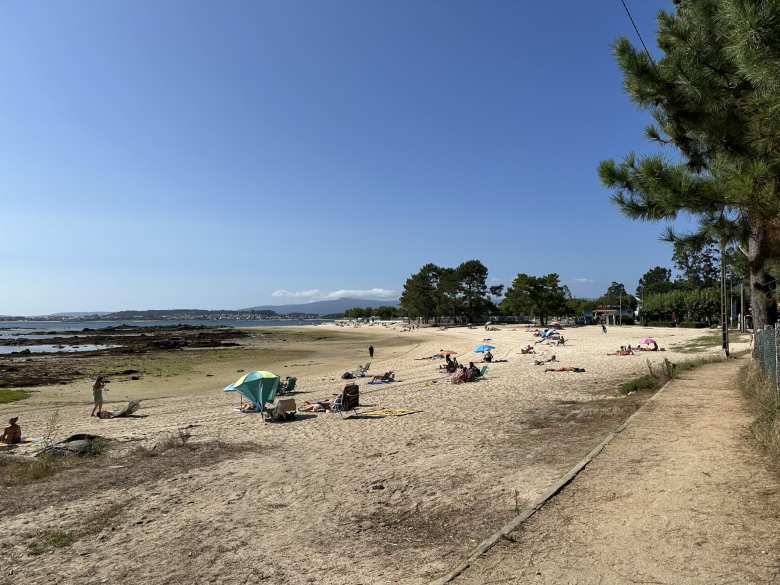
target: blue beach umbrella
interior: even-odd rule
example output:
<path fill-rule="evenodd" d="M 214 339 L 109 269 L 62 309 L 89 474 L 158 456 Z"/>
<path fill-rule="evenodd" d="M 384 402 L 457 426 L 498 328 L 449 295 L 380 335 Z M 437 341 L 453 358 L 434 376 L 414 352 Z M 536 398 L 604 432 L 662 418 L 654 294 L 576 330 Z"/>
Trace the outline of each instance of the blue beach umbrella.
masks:
<path fill-rule="evenodd" d="M 237 381 L 224 388 L 224 392 L 237 392 L 257 406 L 258 410 L 262 410 L 265 403 L 273 401 L 276 396 L 279 384 L 279 378 L 277 375 L 267 371 L 254 371 L 240 377 Z"/>
<path fill-rule="evenodd" d="M 474 351 L 477 353 L 484 353 L 488 351 L 496 349 L 495 346 L 487 345 L 479 345 Z"/>

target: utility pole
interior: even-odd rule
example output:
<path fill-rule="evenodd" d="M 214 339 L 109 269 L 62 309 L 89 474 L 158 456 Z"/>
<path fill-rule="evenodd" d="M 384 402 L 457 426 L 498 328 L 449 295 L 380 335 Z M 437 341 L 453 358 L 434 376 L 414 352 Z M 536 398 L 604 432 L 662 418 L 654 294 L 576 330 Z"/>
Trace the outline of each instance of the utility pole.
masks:
<path fill-rule="evenodd" d="M 726 311 L 726 285 L 725 238 L 721 236 L 720 241 L 720 255 L 721 273 L 720 277 L 721 297 L 721 317 L 722 339 L 722 350 L 728 358 L 729 352 L 729 346 L 728 325 Z"/>
<path fill-rule="evenodd" d="M 745 322 L 746 323 L 745 317 L 744 294 L 744 279 L 740 284 L 740 332 L 744 333 L 746 330 Z"/>

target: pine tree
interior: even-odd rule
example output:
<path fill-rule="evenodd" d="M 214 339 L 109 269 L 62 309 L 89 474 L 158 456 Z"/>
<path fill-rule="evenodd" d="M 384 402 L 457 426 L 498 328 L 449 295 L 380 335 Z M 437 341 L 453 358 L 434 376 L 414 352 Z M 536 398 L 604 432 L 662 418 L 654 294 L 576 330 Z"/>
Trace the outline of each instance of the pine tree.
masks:
<path fill-rule="evenodd" d="M 716 217 L 740 237 L 738 241 L 745 254 L 750 273 L 751 301 L 756 327 L 777 321 L 773 282 L 767 270 L 771 260 L 780 256 L 780 123 L 778 93 L 778 41 L 780 37 L 780 2 L 776 0 L 679 0 L 676 13 L 659 12 L 658 43 L 665 55 L 657 64 L 623 38 L 615 45 L 615 54 L 624 73 L 626 90 L 633 101 L 651 111 L 656 123 L 645 131 L 648 138 L 662 144 L 672 146 L 683 156 L 683 162 L 671 162 L 661 155 L 638 158 L 630 153 L 623 162 L 604 161 L 599 168 L 603 184 L 615 190 L 613 199 L 628 217 L 654 221 L 676 218 L 681 211 L 699 215 L 705 225 L 708 218 Z"/>

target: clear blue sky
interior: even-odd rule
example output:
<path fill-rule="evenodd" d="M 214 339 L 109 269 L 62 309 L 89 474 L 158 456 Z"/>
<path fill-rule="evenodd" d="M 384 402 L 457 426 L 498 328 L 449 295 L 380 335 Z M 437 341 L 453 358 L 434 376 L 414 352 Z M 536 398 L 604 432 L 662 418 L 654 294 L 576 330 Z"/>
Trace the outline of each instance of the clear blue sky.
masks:
<path fill-rule="evenodd" d="M 188 307 L 234 308 L 350 294 L 377 296 L 400 290 L 406 277 L 429 260 L 446 266 L 477 257 L 488 265 L 493 282 L 509 283 L 515 274 L 558 272 L 577 295 L 597 296 L 615 279 L 633 289 L 639 276 L 652 265 L 670 265 L 670 248 L 656 240 L 662 226 L 630 222 L 610 202 L 595 173 L 599 160 L 651 149 L 641 135 L 650 118 L 629 102 L 609 46 L 619 35 L 635 36 L 618 0 L 545 2 L 428 0 L 124 1 L 34 2 L 7 0 L 0 4 L 0 223 L 0 314 L 39 314 L 57 311 Z M 671 0 L 630 1 L 641 29 L 653 46 L 656 10 L 671 7 Z"/>

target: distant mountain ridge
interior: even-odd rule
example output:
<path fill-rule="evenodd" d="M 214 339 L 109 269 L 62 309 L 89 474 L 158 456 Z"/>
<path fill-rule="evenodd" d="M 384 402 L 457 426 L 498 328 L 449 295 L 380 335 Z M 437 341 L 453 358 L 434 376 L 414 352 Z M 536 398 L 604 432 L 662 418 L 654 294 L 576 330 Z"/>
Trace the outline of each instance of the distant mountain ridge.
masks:
<path fill-rule="evenodd" d="M 47 315 L 31 316 L 19 316 L 15 317 L 0 315 L 0 320 L 29 320 L 33 319 L 60 320 L 81 320 L 98 319 L 111 321 L 116 320 L 153 319 L 204 319 L 227 318 L 230 314 L 241 313 L 267 313 L 261 318 L 271 318 L 289 315 L 331 316 L 343 314 L 346 310 L 354 308 L 375 308 L 383 306 L 399 307 L 399 300 L 378 300 L 347 298 L 329 300 L 283 305 L 266 305 L 234 310 L 182 309 L 150 310 L 125 310 L 113 312 L 101 311 L 60 312 Z"/>
<path fill-rule="evenodd" d="M 399 306 L 399 300 L 372 300 L 364 299 L 345 298 L 341 299 L 337 299 L 304 303 L 284 305 L 266 305 L 247 308 L 241 311 L 273 311 L 279 314 L 303 313 L 308 314 L 328 315 L 339 314 L 349 309 L 357 307 L 364 308 L 374 308 L 382 306 Z"/>

